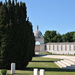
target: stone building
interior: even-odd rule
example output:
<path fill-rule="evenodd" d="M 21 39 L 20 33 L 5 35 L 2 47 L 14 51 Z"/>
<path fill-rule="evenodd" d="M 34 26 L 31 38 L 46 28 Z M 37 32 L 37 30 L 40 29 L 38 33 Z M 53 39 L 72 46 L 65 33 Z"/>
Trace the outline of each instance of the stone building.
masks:
<path fill-rule="evenodd" d="M 44 44 L 44 38 L 41 32 L 40 30 L 39 32 L 39 27 L 37 25 L 37 29 L 34 33 L 35 38 L 35 42 L 38 42 L 36 41 L 40 42 L 40 45 L 36 45 L 35 48 L 35 52 L 44 52 L 45 51 Z"/>

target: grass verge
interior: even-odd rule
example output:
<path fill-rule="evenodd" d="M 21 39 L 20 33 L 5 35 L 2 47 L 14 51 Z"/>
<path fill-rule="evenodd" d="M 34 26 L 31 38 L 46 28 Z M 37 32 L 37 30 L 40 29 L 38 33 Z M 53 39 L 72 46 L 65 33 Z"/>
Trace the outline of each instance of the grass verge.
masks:
<path fill-rule="evenodd" d="M 16 74 L 13 75 L 33 75 L 33 70 L 34 68 L 38 68 L 38 70 L 43 69 L 45 70 L 45 75 L 75 75 L 75 70 L 71 70 L 67 69 L 64 70 L 58 67 L 58 66 L 53 62 L 60 59 L 45 58 L 39 57 L 33 57 L 33 58 L 31 62 L 30 61 L 26 69 L 24 70 L 16 70 Z M 10 73 L 10 70 L 8 70 L 8 73 Z"/>

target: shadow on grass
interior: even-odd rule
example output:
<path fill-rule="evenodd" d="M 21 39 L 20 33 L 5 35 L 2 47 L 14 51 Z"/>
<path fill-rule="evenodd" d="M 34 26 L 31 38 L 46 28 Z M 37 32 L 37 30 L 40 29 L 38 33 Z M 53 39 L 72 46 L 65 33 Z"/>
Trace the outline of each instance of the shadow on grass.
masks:
<path fill-rule="evenodd" d="M 36 57 L 41 57 L 46 55 L 35 55 L 37 56 L 33 56 Z"/>
<path fill-rule="evenodd" d="M 34 68 L 35 68 L 39 69 L 37 70 L 44 69 L 46 71 L 51 71 L 64 72 L 75 72 L 75 70 L 73 69 L 67 69 L 55 68 L 51 68 L 39 67 L 40 68 L 37 67 L 33 67 L 33 68 L 29 67 L 25 69 L 25 70 L 29 71 L 33 71 Z"/>
<path fill-rule="evenodd" d="M 50 63 L 55 61 L 30 61 L 33 62 L 50 62 Z"/>

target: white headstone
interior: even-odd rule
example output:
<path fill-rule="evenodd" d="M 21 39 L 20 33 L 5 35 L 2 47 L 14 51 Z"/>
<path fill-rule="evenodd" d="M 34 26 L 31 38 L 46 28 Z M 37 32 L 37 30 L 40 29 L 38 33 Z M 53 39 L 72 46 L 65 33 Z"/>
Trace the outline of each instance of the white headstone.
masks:
<path fill-rule="evenodd" d="M 38 69 L 34 69 L 33 73 L 34 71 L 34 75 L 38 75 Z"/>
<path fill-rule="evenodd" d="M 44 69 L 40 69 L 40 75 L 46 75 L 44 73 Z"/>
<path fill-rule="evenodd" d="M 15 63 L 11 63 L 11 74 L 15 74 Z"/>

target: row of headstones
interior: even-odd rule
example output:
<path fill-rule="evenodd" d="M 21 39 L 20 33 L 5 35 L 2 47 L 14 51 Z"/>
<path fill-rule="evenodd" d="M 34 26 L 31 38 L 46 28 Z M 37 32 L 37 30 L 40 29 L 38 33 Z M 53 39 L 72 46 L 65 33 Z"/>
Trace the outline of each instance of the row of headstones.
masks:
<path fill-rule="evenodd" d="M 75 50 L 75 46 L 73 45 L 47 45 L 47 50 Z"/>
<path fill-rule="evenodd" d="M 39 69 L 34 69 L 33 71 L 33 75 L 39 75 L 38 70 Z M 40 75 L 45 75 L 45 70 L 44 69 L 40 69 Z"/>
<path fill-rule="evenodd" d="M 11 74 L 15 74 L 15 63 L 11 63 Z M 38 74 L 38 69 L 34 69 L 33 72 L 34 75 L 38 75 L 39 73 Z M 44 69 L 40 69 L 40 75 L 45 75 L 45 74 L 44 71 L 45 73 Z"/>
<path fill-rule="evenodd" d="M 54 53 L 57 52 L 55 53 L 62 54 L 75 54 L 75 45 L 47 45 L 47 51 Z"/>

